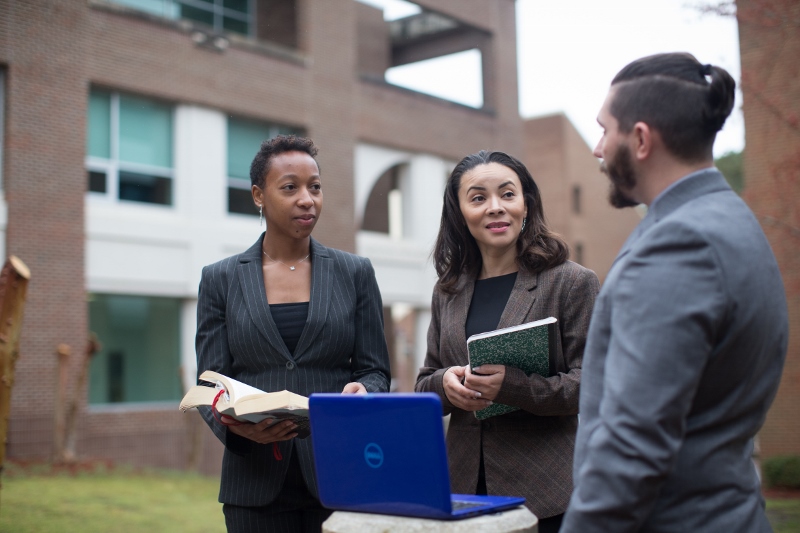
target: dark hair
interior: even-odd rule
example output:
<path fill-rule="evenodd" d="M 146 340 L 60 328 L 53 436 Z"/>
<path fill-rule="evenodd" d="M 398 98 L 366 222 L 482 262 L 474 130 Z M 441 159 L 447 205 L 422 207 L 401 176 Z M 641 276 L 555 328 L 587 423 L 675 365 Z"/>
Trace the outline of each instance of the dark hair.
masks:
<path fill-rule="evenodd" d="M 569 255 L 568 247 L 561 237 L 549 230 L 546 224 L 539 189 L 526 167 L 517 159 L 503 152 L 483 150 L 477 153 L 466 156 L 455 167 L 448 179 L 445 189 L 440 227 L 433 253 L 434 265 L 439 278 L 438 285 L 446 292 L 453 293 L 461 275 L 478 276 L 482 263 L 482 257 L 476 242 L 467 226 L 459 205 L 458 193 L 462 176 L 477 166 L 492 163 L 498 163 L 514 171 L 521 183 L 527 212 L 526 223 L 517 240 L 517 264 L 522 269 L 537 273 L 565 262 Z"/>
<path fill-rule="evenodd" d="M 250 172 L 251 185 L 256 185 L 263 188 L 265 183 L 265 177 L 269 172 L 271 159 L 278 155 L 286 152 L 297 151 L 306 153 L 316 160 L 318 150 L 311 139 L 293 135 L 278 135 L 270 139 L 266 140 L 261 144 L 260 149 L 251 163 Z"/>
<path fill-rule="evenodd" d="M 636 122 L 643 122 L 659 132 L 667 148 L 674 156 L 687 162 L 698 162 L 712 156 L 712 149 L 716 134 L 723 126 L 733 107 L 736 83 L 728 72 L 719 67 L 701 64 L 695 57 L 687 53 L 664 53 L 641 58 L 625 66 L 614 78 L 611 85 L 617 89 L 610 107 L 611 114 L 618 120 L 620 132 L 630 132 Z"/>

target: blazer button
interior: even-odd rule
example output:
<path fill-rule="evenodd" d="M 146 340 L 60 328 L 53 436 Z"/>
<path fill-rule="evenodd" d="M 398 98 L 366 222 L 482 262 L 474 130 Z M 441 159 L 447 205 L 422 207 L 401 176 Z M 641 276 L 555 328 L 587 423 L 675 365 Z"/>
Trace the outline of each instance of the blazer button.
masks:
<path fill-rule="evenodd" d="M 293 370 L 295 366 L 295 364 L 291 361 L 290 361 L 286 363 L 286 368 L 289 370 Z"/>
<path fill-rule="evenodd" d="M 492 426 L 493 425 L 489 422 L 485 422 L 483 427 L 484 427 L 485 430 L 491 430 Z"/>

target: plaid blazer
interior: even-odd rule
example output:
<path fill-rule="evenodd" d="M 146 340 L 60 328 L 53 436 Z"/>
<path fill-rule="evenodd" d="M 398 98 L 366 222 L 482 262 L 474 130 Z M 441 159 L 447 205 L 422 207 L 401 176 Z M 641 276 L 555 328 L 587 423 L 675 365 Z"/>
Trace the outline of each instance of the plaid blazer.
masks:
<path fill-rule="evenodd" d="M 550 362 L 552 377 L 527 376 L 519 369 L 508 367 L 496 402 L 517 406 L 521 410 L 480 421 L 472 413 L 453 407 L 443 391 L 442 378 L 448 367 L 468 365 L 465 325 L 474 287 L 474 279 L 462 279 L 455 294 L 449 295 L 435 288 L 432 301 L 432 318 L 428 333 L 426 360 L 417 377 L 416 392 L 437 392 L 443 403 L 444 414 L 451 414 L 447 437 L 452 489 L 456 493 L 474 493 L 477 485 L 482 440 L 487 489 L 489 494 L 522 496 L 526 498 L 526 505 L 539 519 L 562 513 L 566 510 L 572 490 L 572 466 L 579 400 L 582 357 L 594 299 L 599 289 L 598 279 L 592 271 L 569 261 L 536 275 L 520 270 L 498 327 L 506 327 L 554 316 L 558 321 L 557 352 Z"/>
<path fill-rule="evenodd" d="M 262 271 L 262 235 L 247 251 L 204 268 L 199 288 L 196 343 L 198 375 L 207 370 L 214 370 L 266 391 L 288 390 L 306 396 L 316 392 L 340 392 L 348 382 L 359 381 L 370 392 L 388 392 L 390 379 L 388 352 L 384 334 L 382 301 L 371 263 L 368 259 L 324 246 L 311 238 L 312 279 L 308 318 L 294 353 L 290 354 L 282 339 L 270 312 Z M 281 489 L 292 453 L 297 453 L 305 482 L 312 494 L 317 495 L 314 465 L 310 438 L 279 442 L 282 460 L 274 459 L 272 444 L 262 445 L 236 435 L 214 420 L 210 409 L 200 409 L 204 419 L 225 446 L 219 501 L 240 506 L 260 506 L 271 502 Z"/>

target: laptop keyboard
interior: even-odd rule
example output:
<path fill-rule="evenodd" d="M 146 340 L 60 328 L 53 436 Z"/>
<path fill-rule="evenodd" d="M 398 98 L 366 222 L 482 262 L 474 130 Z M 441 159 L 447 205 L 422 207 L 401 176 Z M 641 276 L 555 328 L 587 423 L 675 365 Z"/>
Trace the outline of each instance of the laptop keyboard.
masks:
<path fill-rule="evenodd" d="M 475 502 L 456 500 L 452 500 L 451 503 L 452 510 L 455 511 L 471 508 L 478 507 L 486 506 L 486 503 L 480 502 Z"/>

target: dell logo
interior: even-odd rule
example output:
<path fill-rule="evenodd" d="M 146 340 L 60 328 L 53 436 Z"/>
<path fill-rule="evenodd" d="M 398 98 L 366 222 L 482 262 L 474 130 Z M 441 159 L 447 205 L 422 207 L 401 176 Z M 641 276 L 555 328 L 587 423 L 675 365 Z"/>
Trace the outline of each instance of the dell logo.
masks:
<path fill-rule="evenodd" d="M 364 453 L 364 457 L 366 462 L 370 467 L 375 468 L 379 468 L 383 464 L 384 456 L 383 451 L 380 446 L 374 443 L 369 443 L 365 448 Z"/>

